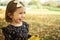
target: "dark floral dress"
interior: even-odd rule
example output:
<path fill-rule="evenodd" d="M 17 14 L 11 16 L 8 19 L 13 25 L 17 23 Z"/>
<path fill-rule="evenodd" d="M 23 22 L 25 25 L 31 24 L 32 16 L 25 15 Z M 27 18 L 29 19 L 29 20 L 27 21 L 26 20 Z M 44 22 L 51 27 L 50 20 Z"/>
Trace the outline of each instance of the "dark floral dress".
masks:
<path fill-rule="evenodd" d="M 29 40 L 27 39 L 31 36 L 28 34 L 28 29 L 29 25 L 25 22 L 23 22 L 23 25 L 18 27 L 16 27 L 10 24 L 6 27 L 4 27 L 3 26 L 2 31 L 5 37 L 5 40 Z"/>

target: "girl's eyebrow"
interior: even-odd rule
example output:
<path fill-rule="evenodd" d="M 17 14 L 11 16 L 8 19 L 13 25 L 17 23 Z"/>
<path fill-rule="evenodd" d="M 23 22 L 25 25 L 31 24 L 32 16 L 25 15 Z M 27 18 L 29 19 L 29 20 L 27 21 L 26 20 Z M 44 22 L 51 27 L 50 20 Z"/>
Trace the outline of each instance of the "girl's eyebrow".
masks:
<path fill-rule="evenodd" d="M 25 14 L 27 12 L 21 12 L 19 13 L 24 13 Z"/>
<path fill-rule="evenodd" d="M 26 13 L 24 12 L 26 11 L 22 12 L 22 13 Z"/>
<path fill-rule="evenodd" d="M 26 13 L 25 11 L 24 13 Z"/>

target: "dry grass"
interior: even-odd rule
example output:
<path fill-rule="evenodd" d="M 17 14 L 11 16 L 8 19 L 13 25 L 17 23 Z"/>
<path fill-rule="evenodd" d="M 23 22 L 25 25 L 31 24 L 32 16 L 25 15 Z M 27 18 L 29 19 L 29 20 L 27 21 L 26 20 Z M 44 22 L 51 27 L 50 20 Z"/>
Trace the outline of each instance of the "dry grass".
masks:
<path fill-rule="evenodd" d="M 37 34 L 39 35 L 40 38 L 41 38 L 41 40 L 43 39 L 43 40 L 60 40 L 60 14 L 58 12 L 49 12 L 49 13 L 55 13 L 55 14 L 45 14 L 45 15 L 42 14 L 41 13 L 45 11 L 42 11 L 42 12 L 40 11 L 41 12 L 40 14 L 39 13 L 38 14 L 32 14 L 32 13 L 30 13 L 29 11 L 27 13 L 29 13 L 29 14 L 26 14 L 26 18 L 25 18 L 25 21 L 28 22 L 30 27 L 29 27 L 29 32 L 31 35 L 36 35 Z M 0 24 L 1 26 L 0 26 L 0 29 L 1 27 L 6 26 L 5 22 L 6 23 L 4 19 L 4 15 L 3 18 L 0 19 Z M 0 32 L 0 35 L 1 35 L 1 32 Z M 31 12 L 33 12 L 32 10 Z M 56 13 L 58 13 L 57 15 Z M 0 39 L 1 39 L 1 36 Z M 46 13 L 46 12 L 45 12 Z M 47 12 L 48 13 L 48 12 Z"/>

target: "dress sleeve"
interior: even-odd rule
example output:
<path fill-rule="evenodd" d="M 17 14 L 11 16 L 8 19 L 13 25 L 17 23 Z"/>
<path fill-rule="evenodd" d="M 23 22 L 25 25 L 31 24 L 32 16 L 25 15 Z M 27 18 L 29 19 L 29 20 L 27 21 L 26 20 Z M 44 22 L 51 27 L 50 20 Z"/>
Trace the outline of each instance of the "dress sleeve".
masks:
<path fill-rule="evenodd" d="M 2 32 L 5 38 L 5 40 L 12 40 L 12 38 L 10 34 L 8 29 L 6 28 L 2 28 Z"/>
<path fill-rule="evenodd" d="M 29 31 L 29 24 L 23 21 L 23 23 L 25 26 L 27 30 L 28 33 Z"/>
<path fill-rule="evenodd" d="M 29 33 L 29 24 L 27 24 L 27 29 Z M 28 34 L 28 38 L 32 37 L 30 36 L 32 35 Z"/>
<path fill-rule="evenodd" d="M 29 25 L 30 24 L 26 23 L 25 24 L 27 28 L 27 32 L 29 32 Z M 30 36 L 32 35 L 28 34 L 28 38 L 32 37 Z"/>
<path fill-rule="evenodd" d="M 26 24 L 27 28 L 28 33 L 29 31 L 29 24 Z"/>

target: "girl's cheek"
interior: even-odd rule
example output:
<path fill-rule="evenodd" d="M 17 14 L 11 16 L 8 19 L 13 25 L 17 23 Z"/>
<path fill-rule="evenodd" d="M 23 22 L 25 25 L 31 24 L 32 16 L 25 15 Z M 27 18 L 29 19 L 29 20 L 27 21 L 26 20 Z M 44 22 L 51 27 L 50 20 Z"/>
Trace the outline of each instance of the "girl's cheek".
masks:
<path fill-rule="evenodd" d="M 20 15 L 23 17 L 25 17 L 25 14 Z"/>

